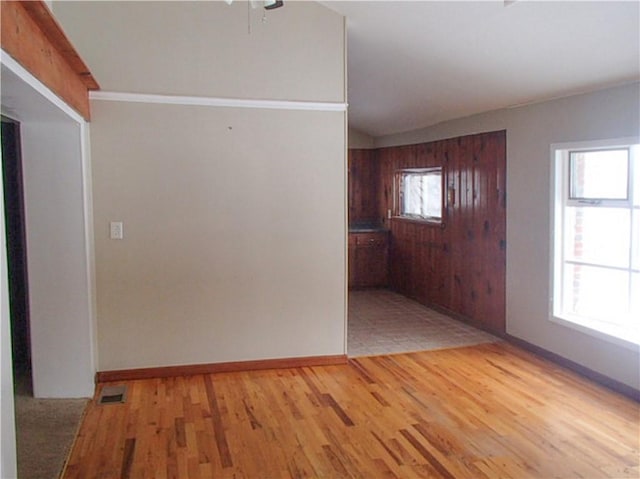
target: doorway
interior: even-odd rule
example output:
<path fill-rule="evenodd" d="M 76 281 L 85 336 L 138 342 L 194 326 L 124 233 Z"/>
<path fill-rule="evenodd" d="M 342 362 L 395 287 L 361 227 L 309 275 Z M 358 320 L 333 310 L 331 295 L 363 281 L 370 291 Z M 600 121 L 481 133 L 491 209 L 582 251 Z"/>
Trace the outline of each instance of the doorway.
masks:
<path fill-rule="evenodd" d="M 3 116 L 18 120 L 19 124 L 1 126 L 10 141 L 12 132 L 20 153 L 22 182 L 24 187 L 23 229 L 27 247 L 28 278 L 28 309 L 28 330 L 22 328 L 22 337 L 28 337 L 29 342 L 16 339 L 16 353 L 30 359 L 33 396 L 40 398 L 90 397 L 93 393 L 94 357 L 93 269 L 92 265 L 90 173 L 88 161 L 88 127 L 85 120 L 10 57 L 2 52 L 2 74 L 1 103 Z M 11 364 L 11 306 L 7 300 L 6 314 L 3 318 L 2 350 L 6 352 L 7 364 Z M 3 386 L 13 388 L 10 374 L 3 374 Z M 3 294 L 10 298 L 9 281 L 2 281 Z M 16 230 L 4 219 L 6 208 L 2 208 L 3 226 L 8 225 L 7 231 Z M 15 278 L 15 268 L 8 268 L 7 277 Z M 12 213 L 14 208 L 7 208 L 7 213 Z M 3 255 L 8 256 L 8 244 Z"/>
<path fill-rule="evenodd" d="M 14 383 L 14 388 L 24 394 L 32 395 L 30 329 L 25 216 L 20 133 L 20 124 L 16 121 L 2 116 L 1 121 L 2 174 L 4 197 L 5 231 L 6 229 L 9 301 Z"/>

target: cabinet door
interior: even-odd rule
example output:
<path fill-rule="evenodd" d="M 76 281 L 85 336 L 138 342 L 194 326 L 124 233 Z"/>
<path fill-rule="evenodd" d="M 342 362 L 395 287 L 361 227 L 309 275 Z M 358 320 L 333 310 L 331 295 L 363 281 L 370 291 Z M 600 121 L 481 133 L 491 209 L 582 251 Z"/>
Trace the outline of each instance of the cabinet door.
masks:
<path fill-rule="evenodd" d="M 387 285 L 388 273 L 388 244 L 386 234 L 382 233 L 366 234 L 358 235 L 355 253 L 355 272 L 354 285 L 361 287 L 381 287 Z"/>
<path fill-rule="evenodd" d="M 386 248 L 379 245 L 371 245 L 358 247 L 357 252 L 358 257 L 357 261 L 361 269 L 360 271 L 361 275 L 359 279 L 360 285 L 364 287 L 381 287 L 386 285 L 387 281 L 387 271 Z"/>

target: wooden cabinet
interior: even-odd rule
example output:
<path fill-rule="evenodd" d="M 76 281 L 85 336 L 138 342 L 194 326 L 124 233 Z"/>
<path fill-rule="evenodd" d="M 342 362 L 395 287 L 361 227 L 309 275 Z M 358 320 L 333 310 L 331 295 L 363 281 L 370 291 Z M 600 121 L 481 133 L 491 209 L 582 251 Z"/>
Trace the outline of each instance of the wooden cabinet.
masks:
<path fill-rule="evenodd" d="M 349 287 L 354 288 L 379 287 L 385 287 L 388 283 L 388 231 L 376 231 L 370 232 L 349 233 L 349 240 L 348 256 L 349 260 Z"/>

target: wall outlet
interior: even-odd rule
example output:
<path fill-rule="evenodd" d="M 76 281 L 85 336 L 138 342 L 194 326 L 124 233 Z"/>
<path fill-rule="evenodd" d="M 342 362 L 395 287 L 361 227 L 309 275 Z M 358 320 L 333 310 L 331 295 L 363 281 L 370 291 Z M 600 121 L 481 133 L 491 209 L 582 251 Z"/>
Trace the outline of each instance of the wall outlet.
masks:
<path fill-rule="evenodd" d="M 110 238 L 113 239 L 119 240 L 123 239 L 123 223 L 121 222 L 110 222 Z"/>

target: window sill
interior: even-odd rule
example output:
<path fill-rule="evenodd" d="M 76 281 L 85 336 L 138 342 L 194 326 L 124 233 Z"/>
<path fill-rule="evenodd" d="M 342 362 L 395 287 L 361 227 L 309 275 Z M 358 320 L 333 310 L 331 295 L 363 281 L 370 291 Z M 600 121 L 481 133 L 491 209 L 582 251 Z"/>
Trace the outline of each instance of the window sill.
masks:
<path fill-rule="evenodd" d="M 445 227 L 445 223 L 443 221 L 423 219 L 415 218 L 400 216 L 392 216 L 390 220 L 397 220 L 405 222 L 414 223 L 429 226 L 443 228 Z"/>
<path fill-rule="evenodd" d="M 634 351 L 639 351 L 640 347 L 640 327 L 632 328 L 633 327 L 626 328 L 588 319 L 566 316 L 568 317 L 559 317 L 552 314 L 550 321 L 570 328 L 605 341 L 621 346 Z"/>

